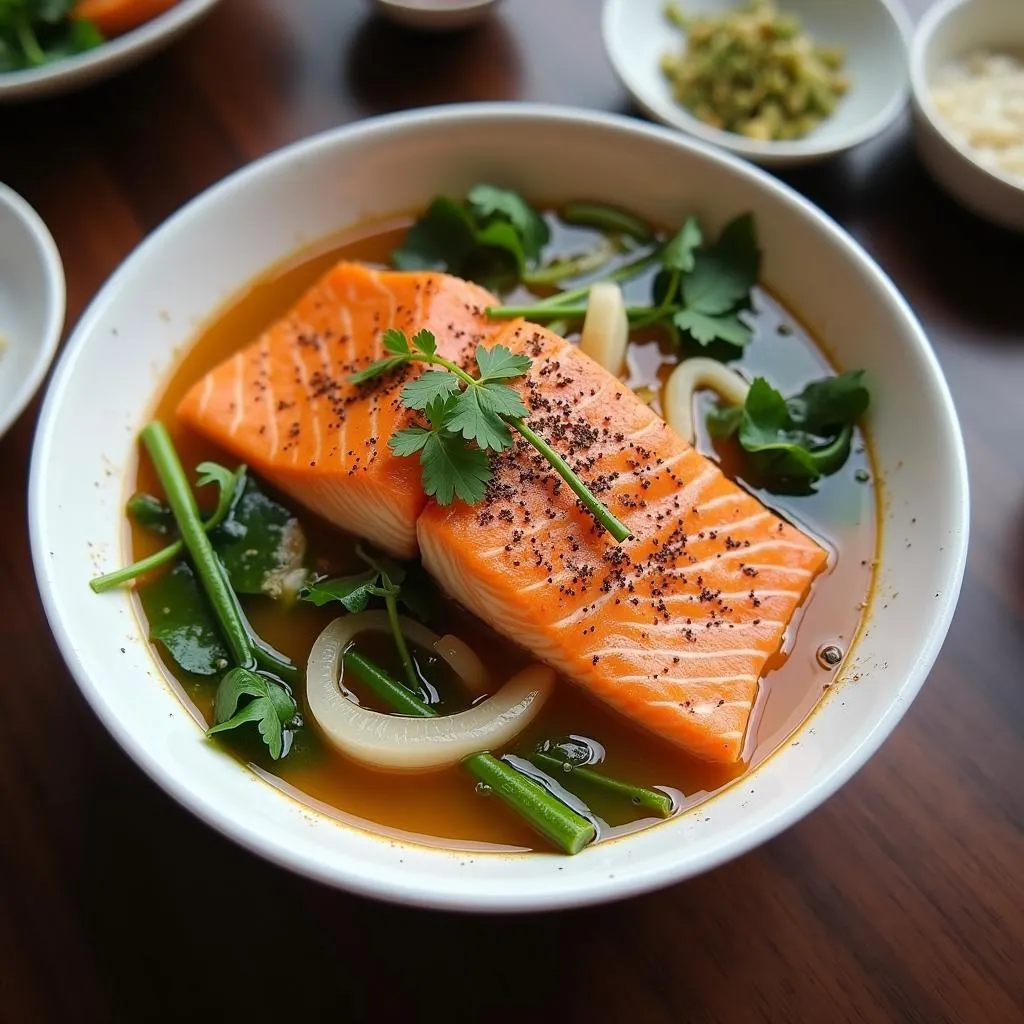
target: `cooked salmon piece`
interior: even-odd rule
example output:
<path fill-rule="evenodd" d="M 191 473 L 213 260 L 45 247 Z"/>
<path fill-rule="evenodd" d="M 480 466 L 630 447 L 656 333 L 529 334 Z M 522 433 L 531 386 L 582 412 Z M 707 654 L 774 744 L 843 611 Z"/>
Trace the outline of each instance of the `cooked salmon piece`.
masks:
<path fill-rule="evenodd" d="M 534 429 L 552 444 L 634 536 L 620 546 L 602 530 L 537 452 L 521 440 L 494 460 L 495 474 L 482 504 L 428 505 L 416 524 L 423 564 L 453 596 L 490 625 L 629 718 L 701 759 L 730 764 L 743 758 L 745 736 L 766 662 L 786 644 L 788 627 L 816 575 L 827 565 L 828 552 L 732 482 L 600 365 L 548 330 L 519 320 L 493 340 L 532 357 L 534 365 L 519 387 Z"/>
<path fill-rule="evenodd" d="M 335 525 L 359 535 L 400 558 L 416 555 L 415 520 L 426 504 L 417 460 L 395 457 L 386 445 L 390 435 L 410 422 L 410 415 L 397 398 L 404 383 L 424 369 L 418 365 L 362 386 L 350 383 L 349 377 L 385 354 L 380 336 L 388 327 L 402 328 L 410 338 L 422 328 L 434 332 L 440 354 L 461 362 L 500 328 L 486 320 L 483 309 L 497 301 L 481 287 L 444 274 L 379 271 L 342 261 L 310 289 L 287 314 L 256 340 L 198 380 L 176 410 L 180 419 L 241 459 L 271 483 Z"/>

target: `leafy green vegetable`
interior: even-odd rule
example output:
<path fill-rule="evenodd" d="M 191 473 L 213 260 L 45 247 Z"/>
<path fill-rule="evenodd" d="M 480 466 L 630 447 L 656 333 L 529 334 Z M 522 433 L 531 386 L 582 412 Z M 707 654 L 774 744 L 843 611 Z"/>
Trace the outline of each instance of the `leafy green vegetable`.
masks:
<path fill-rule="evenodd" d="M 279 759 L 286 753 L 287 727 L 294 723 L 297 713 L 297 705 L 290 693 L 278 682 L 249 669 L 237 667 L 225 673 L 216 692 L 214 711 L 216 724 L 208 730 L 211 735 L 234 729 L 248 722 L 256 722 L 272 758 Z M 238 707 L 243 696 L 249 696 L 253 699 Z"/>
<path fill-rule="evenodd" d="M 514 285 L 524 274 L 529 266 L 536 265 L 549 238 L 549 230 L 544 220 L 518 193 L 486 184 L 478 184 L 469 191 L 467 201 L 461 204 L 447 197 L 437 197 L 409 231 L 401 246 L 392 254 L 392 263 L 401 270 L 442 270 L 498 288 Z"/>
<path fill-rule="evenodd" d="M 191 566 L 180 561 L 174 568 L 139 588 L 139 595 L 149 626 L 150 639 L 161 644 L 180 669 L 194 675 L 211 676 L 219 674 L 229 665 L 229 654 L 222 640 L 215 620 L 203 595 Z"/>
<path fill-rule="evenodd" d="M 694 270 L 695 260 L 694 254 L 703 241 L 703 236 L 698 223 L 695 218 L 689 217 L 679 232 L 667 243 L 662 252 L 662 263 L 665 269 L 688 273 Z"/>
<path fill-rule="evenodd" d="M 70 17 L 75 0 L 0 0 L 0 72 L 33 68 L 89 50 L 103 42 L 103 38 L 93 23 Z"/>
<path fill-rule="evenodd" d="M 133 496 L 127 503 L 127 512 L 141 528 L 166 536 L 174 531 L 174 518 L 168 506 L 152 495 L 144 493 L 140 493 Z"/>
<path fill-rule="evenodd" d="M 714 437 L 736 436 L 742 449 L 748 454 L 754 474 L 767 484 L 809 484 L 840 469 L 849 456 L 854 425 L 869 407 L 870 395 L 864 383 L 864 371 L 858 370 L 811 383 L 799 394 L 787 400 L 762 377 L 754 380 L 744 406 L 720 407 L 708 415 L 708 428 Z"/>
<path fill-rule="evenodd" d="M 288 509 L 265 494 L 250 475 L 232 504 L 230 512 L 219 527 L 210 533 L 210 538 L 229 576 L 233 589 L 240 594 L 262 594 L 268 591 L 268 582 L 280 572 L 301 569 L 305 554 L 305 536 L 297 519 Z"/>
<path fill-rule="evenodd" d="M 591 492 L 559 454 L 524 422 L 528 412 L 517 392 L 502 382 L 526 375 L 533 361 L 499 344 L 489 349 L 479 346 L 474 354 L 480 376 L 476 379 L 452 361 L 437 355 L 435 338 L 429 331 L 420 331 L 410 342 L 401 331 L 386 330 L 383 340 L 386 350 L 394 354 L 375 362 L 350 379 L 357 381 L 370 381 L 408 363 L 418 362 L 442 369 L 429 371 L 404 386 L 401 399 L 410 410 L 425 413 L 429 426 L 416 424 L 394 433 L 388 442 L 391 451 L 402 458 L 419 454 L 424 491 L 443 505 L 450 504 L 456 497 L 470 505 L 481 501 L 492 475 L 488 451 L 501 451 L 512 444 L 511 427 L 530 443 L 561 476 L 596 520 L 620 543 L 631 534 Z"/>

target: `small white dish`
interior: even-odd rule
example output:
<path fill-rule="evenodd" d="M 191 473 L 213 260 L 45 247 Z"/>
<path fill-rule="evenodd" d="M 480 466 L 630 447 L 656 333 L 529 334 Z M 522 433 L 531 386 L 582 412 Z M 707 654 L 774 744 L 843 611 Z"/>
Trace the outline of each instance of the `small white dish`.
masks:
<path fill-rule="evenodd" d="M 291 146 L 240 171 L 189 203 L 134 251 L 82 316 L 61 358 L 42 411 L 32 459 L 29 516 L 34 564 L 44 606 L 61 651 L 86 698 L 118 742 L 167 791 L 201 818 L 248 848 L 292 870 L 354 892 L 403 903 L 472 911 L 553 909 L 616 899 L 678 882 L 752 849 L 812 811 L 866 763 L 906 712 L 938 655 L 957 601 L 965 562 L 969 509 L 965 454 L 956 414 L 934 352 L 903 297 L 861 247 L 820 210 L 775 178 L 718 150 L 632 118 L 545 105 L 494 103 L 431 108 L 358 122 Z M 436 193 L 459 195 L 483 179 L 559 204 L 575 197 L 627 205 L 640 216 L 667 226 L 695 213 L 714 232 L 741 210 L 754 215 L 764 256 L 763 279 L 845 367 L 865 367 L 874 385 L 868 426 L 884 498 L 876 593 L 843 674 L 797 737 L 711 802 L 637 834 L 595 846 L 577 856 L 442 850 L 338 820 L 275 789 L 208 741 L 159 668 L 127 593 L 93 594 L 89 579 L 124 562 L 124 494 L 155 391 L 201 323 L 260 274 L 304 245 L 364 221 L 424 207 Z"/>
<path fill-rule="evenodd" d="M 681 52 L 686 36 L 665 17 L 665 0 L 606 0 L 603 13 L 603 42 L 614 69 L 639 108 L 661 123 L 681 130 L 763 166 L 784 167 L 814 162 L 839 154 L 880 134 L 898 117 L 908 101 L 909 86 L 906 57 L 912 24 L 899 0 L 782 0 L 781 9 L 800 16 L 804 27 L 820 44 L 844 46 L 852 86 L 833 114 L 803 139 L 788 141 L 760 141 L 714 128 L 694 117 L 673 98 L 670 86 L 658 63 L 664 54 Z M 738 7 L 741 0 L 679 0 L 687 14 L 724 12 Z"/>
<path fill-rule="evenodd" d="M 971 151 L 955 138 L 932 100 L 932 86 L 942 69 L 977 49 L 989 49 L 995 52 L 1011 51 L 1024 57 L 1024 2 L 1020 0 L 943 0 L 927 12 L 914 37 L 911 53 L 911 76 L 916 144 L 921 160 L 940 187 L 973 212 L 1001 226 L 1024 232 L 1024 184 L 979 163 Z"/>
<path fill-rule="evenodd" d="M 44 222 L 30 205 L 9 187 L 0 183 L 0 437 L 12 425 L 34 396 L 48 371 L 63 330 L 65 310 L 65 278 L 58 250 Z"/>
<path fill-rule="evenodd" d="M 90 51 L 34 69 L 0 73 L 0 103 L 42 98 L 72 91 L 105 79 L 136 64 L 169 44 L 210 10 L 220 0 L 181 0 L 178 4 L 139 27 Z"/>
<path fill-rule="evenodd" d="M 371 0 L 374 10 L 392 22 L 407 28 L 433 32 L 457 31 L 479 23 L 492 15 L 502 0 Z"/>

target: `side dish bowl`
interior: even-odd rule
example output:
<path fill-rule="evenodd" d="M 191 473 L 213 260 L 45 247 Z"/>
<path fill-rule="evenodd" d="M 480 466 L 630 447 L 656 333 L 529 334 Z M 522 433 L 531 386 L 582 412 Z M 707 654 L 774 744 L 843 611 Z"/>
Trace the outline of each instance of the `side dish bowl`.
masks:
<path fill-rule="evenodd" d="M 139 247 L 99 294 L 76 328 L 47 396 L 33 457 L 29 502 L 33 555 L 48 618 L 73 675 L 104 724 L 137 762 L 177 800 L 223 833 L 270 860 L 323 882 L 373 897 L 446 909 L 520 911 L 558 908 L 615 899 L 677 882 L 737 856 L 776 834 L 818 806 L 863 765 L 893 729 L 924 682 L 953 615 L 964 566 L 968 527 L 967 479 L 962 439 L 948 390 L 921 326 L 889 280 L 853 240 L 807 201 L 757 169 L 672 133 L 612 115 L 543 106 L 482 104 L 426 110 L 368 121 L 312 138 L 250 166 L 193 201 Z M 165 680 L 125 593 L 95 597 L 89 578 L 122 563 L 124 491 L 153 392 L 205 319 L 264 269 L 328 232 L 423 205 L 438 192 L 461 194 L 475 181 L 491 180 L 555 203 L 579 195 L 579 168 L 587 167 L 590 198 L 629 204 L 650 221 L 674 224 L 693 212 L 716 230 L 740 209 L 755 214 L 765 255 L 763 278 L 843 366 L 866 367 L 876 400 L 868 425 L 883 486 L 884 510 L 877 594 L 841 678 L 797 737 L 737 785 L 698 809 L 634 836 L 598 845 L 575 857 L 443 851 L 352 827 L 288 798 L 211 744 Z M 109 389 L 109 366 L 118 365 L 119 387 Z"/>
<path fill-rule="evenodd" d="M 845 69 L 853 84 L 835 111 L 808 135 L 793 141 L 761 141 L 706 125 L 675 100 L 669 82 L 658 64 L 664 54 L 682 51 L 685 36 L 665 16 L 666 0 L 605 0 L 603 15 L 604 46 L 615 71 L 639 107 L 652 118 L 764 166 L 783 167 L 816 162 L 844 152 L 882 133 L 904 109 L 910 92 L 905 58 L 912 25 L 899 0 L 859 0 L 843 3 L 832 0 L 786 0 L 779 8 L 800 17 L 804 28 L 819 44 L 845 48 Z M 688 14 L 718 14 L 740 6 L 737 0 L 681 0 L 679 6 Z"/>
<path fill-rule="evenodd" d="M 30 69 L 0 73 L 0 103 L 42 98 L 73 91 L 110 77 L 137 64 L 169 44 L 209 11 L 220 0 L 180 0 L 176 5 L 137 28 L 85 52 Z"/>
<path fill-rule="evenodd" d="M 1024 54 L 1024 6 L 1016 0 L 943 0 L 928 11 L 915 34 L 911 54 L 911 74 L 915 135 L 918 152 L 928 171 L 942 188 L 974 213 L 1006 228 L 1024 232 L 1024 186 L 1014 179 L 986 167 L 956 140 L 935 106 L 931 93 L 938 73 L 949 64 L 976 50 L 1008 51 L 1020 57 Z"/>

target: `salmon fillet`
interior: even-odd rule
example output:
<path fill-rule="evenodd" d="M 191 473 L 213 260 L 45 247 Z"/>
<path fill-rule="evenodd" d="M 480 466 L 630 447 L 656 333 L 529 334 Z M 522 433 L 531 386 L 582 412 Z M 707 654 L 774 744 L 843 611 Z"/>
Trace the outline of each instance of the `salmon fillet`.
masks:
<path fill-rule="evenodd" d="M 534 429 L 548 440 L 635 536 L 620 546 L 593 521 L 543 459 L 522 440 L 494 460 L 495 474 L 484 502 L 476 506 L 428 504 L 416 525 L 423 564 L 454 597 L 489 624 L 640 725 L 708 761 L 732 763 L 743 758 L 744 739 L 766 661 L 783 645 L 790 621 L 828 556 L 821 546 L 765 508 L 683 440 L 614 377 L 572 345 L 544 329 L 519 320 L 493 340 L 535 360 L 520 389 Z"/>
<path fill-rule="evenodd" d="M 423 368 L 410 367 L 383 380 L 360 386 L 349 383 L 349 376 L 384 355 L 380 334 L 390 326 L 404 330 L 410 337 L 424 327 L 435 334 L 440 354 L 461 362 L 500 328 L 487 321 L 482 310 L 497 301 L 481 287 L 444 274 L 379 271 L 341 261 L 260 337 L 199 380 L 177 407 L 180 419 L 247 463 L 271 483 L 335 525 L 359 535 L 400 558 L 416 555 L 415 520 L 426 504 L 416 460 L 394 457 L 386 440 L 411 419 L 397 398 L 402 385 Z"/>

